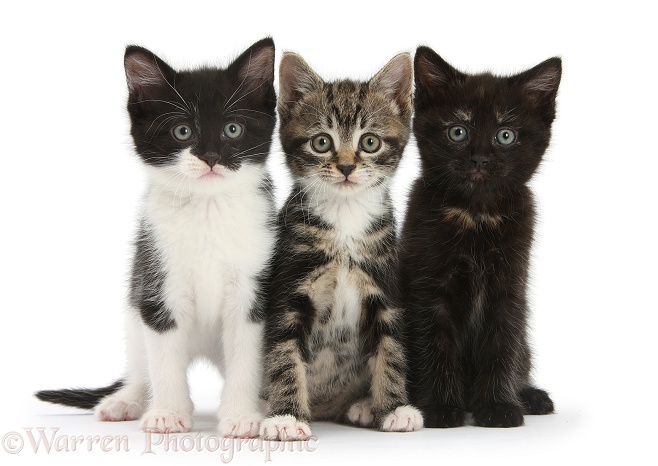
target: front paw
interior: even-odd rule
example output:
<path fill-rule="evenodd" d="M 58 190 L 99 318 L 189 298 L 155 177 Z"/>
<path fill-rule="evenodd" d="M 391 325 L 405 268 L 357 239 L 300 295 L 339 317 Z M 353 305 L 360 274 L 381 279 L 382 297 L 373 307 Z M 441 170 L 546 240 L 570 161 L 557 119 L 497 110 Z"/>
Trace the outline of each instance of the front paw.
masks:
<path fill-rule="evenodd" d="M 297 420 L 293 415 L 284 415 L 282 416 L 275 416 L 264 419 L 261 423 L 260 430 L 260 435 L 263 439 L 287 441 L 302 440 L 306 440 L 312 435 L 310 427 L 307 423 Z"/>
<path fill-rule="evenodd" d="M 473 411 L 473 417 L 475 424 L 484 427 L 500 427 L 504 428 L 521 426 L 524 423 L 522 407 L 510 404 L 493 404 Z"/>
<path fill-rule="evenodd" d="M 440 405 L 423 409 L 424 417 L 424 426 L 430 428 L 451 428 L 463 426 L 465 421 L 465 413 L 463 409 L 456 406 Z"/>
<path fill-rule="evenodd" d="M 259 436 L 259 429 L 262 418 L 261 414 L 252 414 L 235 417 L 221 417 L 219 424 L 219 432 L 222 437 L 231 438 L 255 438 Z"/>
<path fill-rule="evenodd" d="M 372 427 L 374 424 L 374 415 L 372 409 L 372 400 L 368 399 L 363 399 L 353 404 L 348 411 L 347 416 L 349 422 L 362 427 Z"/>
<path fill-rule="evenodd" d="M 192 419 L 191 415 L 186 414 L 164 409 L 152 409 L 143 416 L 140 422 L 140 426 L 144 432 L 165 433 L 174 433 L 189 432 L 192 426 Z"/>
<path fill-rule="evenodd" d="M 423 417 L 419 410 L 412 406 L 406 405 L 395 408 L 395 411 L 385 416 L 381 424 L 380 430 L 390 432 L 409 432 L 421 429 L 423 425 Z"/>

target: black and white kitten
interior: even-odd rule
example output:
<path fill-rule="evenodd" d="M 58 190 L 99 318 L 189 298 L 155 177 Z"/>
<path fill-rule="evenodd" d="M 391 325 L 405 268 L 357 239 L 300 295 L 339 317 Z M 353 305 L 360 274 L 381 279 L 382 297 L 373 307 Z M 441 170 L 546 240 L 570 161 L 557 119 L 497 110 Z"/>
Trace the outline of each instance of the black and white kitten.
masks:
<path fill-rule="evenodd" d="M 398 55 L 367 83 L 344 80 L 326 83 L 296 54 L 288 53 L 281 59 L 279 106 L 281 142 L 294 182 L 293 191 L 281 210 L 266 324 L 265 389 L 269 407 L 268 416 L 261 425 L 261 437 L 290 440 L 311 436 L 310 420 L 348 421 L 363 426 L 374 426 L 387 431 L 414 431 L 423 425 L 419 411 L 408 405 L 405 376 L 406 364 L 402 342 L 402 313 L 399 299 L 396 273 L 398 262 L 393 208 L 389 194 L 389 184 L 410 135 L 412 80 L 412 62 L 409 54 Z"/>
<path fill-rule="evenodd" d="M 186 432 L 192 427 L 192 404 L 187 379 L 187 368 L 196 356 L 206 357 L 218 367 L 225 381 L 219 413 L 219 431 L 223 436 L 257 437 L 261 413 L 259 395 L 262 379 L 262 349 L 264 306 L 261 281 L 267 270 L 275 242 L 274 219 L 275 208 L 265 165 L 275 124 L 274 43 L 266 38 L 253 45 L 225 69 L 208 68 L 177 72 L 145 48 L 129 46 L 125 54 L 125 68 L 129 92 L 128 109 L 134 146 L 147 171 L 149 181 L 137 234 L 127 313 L 127 373 L 124 380 L 104 389 L 47 391 L 36 394 L 42 400 L 95 410 L 102 421 L 141 420 L 142 429 L 163 432 Z"/>
<path fill-rule="evenodd" d="M 406 345 L 410 360 L 409 376 L 411 401 L 422 410 L 426 427 L 452 427 L 464 424 L 464 411 L 472 411 L 476 425 L 492 427 L 510 427 L 523 425 L 523 414 L 544 414 L 553 412 L 553 404 L 547 393 L 530 385 L 531 354 L 527 339 L 527 290 L 528 266 L 535 216 L 533 196 L 527 184 L 536 170 L 549 143 L 555 112 L 555 99 L 561 76 L 561 59 L 552 58 L 527 71 L 511 77 L 496 77 L 490 74 L 469 75 L 457 71 L 428 47 L 419 47 L 415 57 L 415 106 L 414 131 L 422 161 L 421 178 L 414 184 L 402 236 L 403 260 L 403 281 L 409 314 L 409 327 Z"/>

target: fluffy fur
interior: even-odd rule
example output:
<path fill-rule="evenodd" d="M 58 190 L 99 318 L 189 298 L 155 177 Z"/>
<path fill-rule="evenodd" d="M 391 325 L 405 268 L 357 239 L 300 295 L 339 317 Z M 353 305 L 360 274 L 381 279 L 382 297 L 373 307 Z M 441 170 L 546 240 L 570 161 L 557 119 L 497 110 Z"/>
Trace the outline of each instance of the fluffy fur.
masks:
<path fill-rule="evenodd" d="M 401 342 L 402 319 L 396 278 L 397 256 L 395 227 L 388 187 L 409 137 L 411 110 L 412 66 L 409 54 L 398 55 L 367 83 L 344 80 L 326 84 L 298 55 L 288 53 L 281 60 L 279 110 L 281 120 L 280 135 L 287 162 L 295 181 L 292 192 L 279 214 L 279 235 L 273 265 L 271 296 L 266 323 L 266 393 L 269 409 L 261 428 L 262 437 L 286 440 L 309 437 L 311 420 L 345 421 L 392 431 L 410 431 L 422 427 L 422 417 L 416 409 L 408 406 L 405 378 L 406 362 Z"/>
<path fill-rule="evenodd" d="M 549 143 L 561 70 L 561 60 L 552 58 L 525 72 L 511 77 L 497 77 L 490 74 L 468 75 L 457 71 L 428 47 L 419 47 L 415 57 L 415 80 L 416 84 L 414 130 L 422 161 L 422 175 L 413 188 L 402 236 L 403 254 L 403 279 L 410 323 L 406 344 L 410 360 L 410 400 L 423 411 L 426 427 L 452 427 L 464 424 L 464 411 L 472 411 L 476 425 L 492 427 L 511 427 L 523 424 L 523 414 L 545 414 L 553 411 L 553 404 L 547 393 L 530 385 L 531 354 L 527 339 L 527 277 L 535 214 L 533 196 L 526 184 L 535 172 Z"/>
<path fill-rule="evenodd" d="M 128 106 L 135 149 L 147 170 L 149 181 L 137 234 L 126 322 L 128 367 L 124 382 L 109 388 L 116 393 L 75 391 L 39 392 L 40 399 L 87 408 L 94 406 L 101 421 L 120 421 L 141 418 L 142 429 L 162 432 L 186 432 L 192 427 L 192 407 L 186 373 L 190 362 L 199 355 L 207 358 L 219 368 L 225 382 L 219 413 L 219 430 L 224 436 L 256 437 L 261 417 L 259 394 L 262 376 L 261 352 L 264 311 L 262 280 L 266 274 L 275 241 L 274 220 L 275 209 L 265 165 L 275 123 L 274 43 L 266 38 L 251 47 L 225 69 L 208 68 L 178 72 L 146 49 L 130 45 L 125 52 L 125 66 L 129 92 Z"/>

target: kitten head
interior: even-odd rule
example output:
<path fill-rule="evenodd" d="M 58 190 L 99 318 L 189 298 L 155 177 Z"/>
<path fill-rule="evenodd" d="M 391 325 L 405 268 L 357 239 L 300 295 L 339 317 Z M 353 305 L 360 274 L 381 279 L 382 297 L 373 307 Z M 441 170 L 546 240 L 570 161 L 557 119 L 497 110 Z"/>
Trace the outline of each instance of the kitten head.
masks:
<path fill-rule="evenodd" d="M 135 46 L 127 47 L 124 60 L 129 93 L 128 110 L 131 121 L 131 131 L 136 151 L 158 182 L 178 186 L 185 182 L 184 189 L 193 191 L 212 192 L 229 182 L 242 167 L 263 165 L 269 151 L 275 120 L 276 95 L 273 87 L 274 71 L 274 43 L 269 37 L 254 44 L 225 69 L 205 68 L 189 71 L 176 71 L 148 50 Z"/>
<path fill-rule="evenodd" d="M 549 143 L 552 122 L 555 116 L 555 100 L 561 76 L 561 62 L 559 58 L 551 58 L 529 70 L 511 77 L 497 77 L 488 73 L 473 75 L 462 73 L 453 68 L 430 48 L 419 46 L 415 58 L 415 80 L 416 84 L 414 130 L 421 156 L 425 179 L 449 189 L 456 189 L 469 192 L 498 190 L 505 187 L 526 183 L 535 172 Z"/>
<path fill-rule="evenodd" d="M 286 53 L 280 62 L 280 93 L 278 109 L 281 120 L 280 135 L 287 162 L 295 178 L 301 183 L 329 189 L 335 193 L 351 195 L 369 187 L 381 185 L 395 171 L 409 137 L 412 106 L 412 65 L 410 54 L 401 54 L 395 57 L 367 83 L 344 80 L 325 83 L 298 54 Z"/>

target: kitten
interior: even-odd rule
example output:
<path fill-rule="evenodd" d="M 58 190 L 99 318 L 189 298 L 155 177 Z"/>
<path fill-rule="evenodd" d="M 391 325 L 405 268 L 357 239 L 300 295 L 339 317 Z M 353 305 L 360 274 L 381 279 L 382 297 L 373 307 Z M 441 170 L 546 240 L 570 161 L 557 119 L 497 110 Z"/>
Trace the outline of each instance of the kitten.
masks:
<path fill-rule="evenodd" d="M 490 74 L 468 75 L 454 69 L 428 47 L 419 47 L 415 57 L 415 114 L 413 127 L 422 161 L 422 173 L 413 188 L 401 239 L 403 251 L 403 281 L 409 314 L 409 328 L 406 344 L 410 360 L 409 380 L 411 401 L 422 410 L 426 427 L 454 427 L 464 424 L 464 411 L 472 411 L 475 424 L 489 427 L 510 427 L 523 425 L 523 414 L 544 414 L 553 412 L 553 404 L 547 393 L 530 385 L 531 354 L 527 339 L 527 291 L 528 263 L 535 219 L 534 199 L 527 183 L 535 172 L 549 143 L 552 122 L 555 116 L 555 99 L 561 75 L 561 59 L 552 58 L 527 71 L 511 77 L 495 77 Z"/>
<path fill-rule="evenodd" d="M 219 431 L 223 436 L 257 437 L 261 413 L 259 396 L 262 380 L 262 347 L 264 312 L 262 285 L 275 243 L 275 208 L 265 165 L 275 124 L 274 45 L 269 37 L 254 44 L 225 69 L 208 68 L 177 72 L 148 50 L 130 45 L 125 52 L 125 68 L 129 92 L 128 107 L 135 149 L 147 171 L 149 183 L 137 233 L 127 313 L 127 372 L 125 379 L 103 389 L 47 391 L 36 393 L 41 400 L 89 409 L 94 407 L 102 421 L 141 420 L 142 429 L 160 432 L 186 432 L 192 427 L 192 406 L 186 372 L 193 358 L 204 355 L 220 369 L 225 381 L 219 413 Z M 142 415 L 150 397 L 150 408 Z"/>
<path fill-rule="evenodd" d="M 279 101 L 280 137 L 294 181 L 293 191 L 279 213 L 279 235 L 273 263 L 271 295 L 266 322 L 265 380 L 269 411 L 261 426 L 261 437 L 285 440 L 304 438 L 311 435 L 310 420 L 350 421 L 361 426 L 375 426 L 386 431 L 412 431 L 422 427 L 421 413 L 408 405 L 405 377 L 406 363 L 401 340 L 401 314 L 396 275 L 397 261 L 396 236 L 389 184 L 410 135 L 412 66 L 410 54 L 398 55 L 367 83 L 344 80 L 326 83 L 296 54 L 288 53 L 281 60 Z"/>

